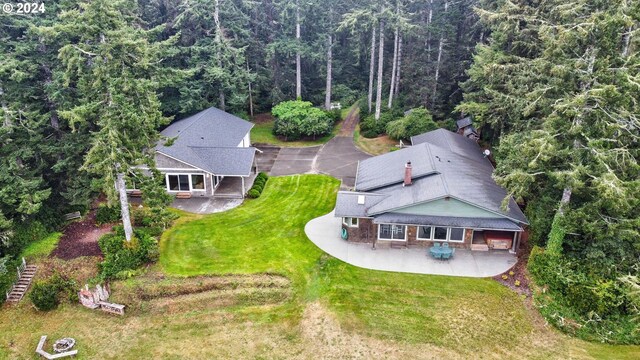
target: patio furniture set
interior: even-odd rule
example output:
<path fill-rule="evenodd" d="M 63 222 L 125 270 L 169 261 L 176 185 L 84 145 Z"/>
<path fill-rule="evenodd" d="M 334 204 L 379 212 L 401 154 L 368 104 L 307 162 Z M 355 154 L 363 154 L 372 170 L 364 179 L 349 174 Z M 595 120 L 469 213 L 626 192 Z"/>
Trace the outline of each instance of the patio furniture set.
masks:
<path fill-rule="evenodd" d="M 455 252 L 455 248 L 451 248 L 448 243 L 441 244 L 436 242 L 429 250 L 430 255 L 435 259 L 448 260 L 454 256 Z"/>

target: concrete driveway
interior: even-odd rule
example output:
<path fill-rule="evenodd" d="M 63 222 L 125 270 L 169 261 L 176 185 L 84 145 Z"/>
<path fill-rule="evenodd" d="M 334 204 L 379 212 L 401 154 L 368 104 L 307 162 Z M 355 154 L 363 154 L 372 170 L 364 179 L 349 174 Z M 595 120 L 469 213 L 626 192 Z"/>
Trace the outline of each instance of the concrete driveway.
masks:
<path fill-rule="evenodd" d="M 310 173 L 315 174 L 320 173 L 330 175 L 341 180 L 343 188 L 354 188 L 358 161 L 371 157 L 356 148 L 350 135 L 348 136 L 336 136 L 324 145 L 320 146 L 290 148 L 264 147 L 256 146 L 264 152 L 257 155 L 258 170 L 267 172 L 273 176 L 279 176 Z"/>
<path fill-rule="evenodd" d="M 311 173 L 316 159 L 321 146 L 311 146 L 313 147 L 291 148 L 281 148 L 269 173 L 274 176 L 292 175 L 297 174 Z"/>
<path fill-rule="evenodd" d="M 334 211 L 328 214 L 312 220 L 305 225 L 305 233 L 311 241 L 328 254 L 352 265 L 367 269 L 411 273 L 472 277 L 491 277 L 504 273 L 513 267 L 517 261 L 517 257 L 507 252 L 497 251 L 481 252 L 457 249 L 453 258 L 447 261 L 437 260 L 428 256 L 426 248 L 412 248 L 404 249 L 380 248 L 373 250 L 371 244 L 359 244 L 347 242 L 340 237 L 341 219 L 334 217 Z"/>

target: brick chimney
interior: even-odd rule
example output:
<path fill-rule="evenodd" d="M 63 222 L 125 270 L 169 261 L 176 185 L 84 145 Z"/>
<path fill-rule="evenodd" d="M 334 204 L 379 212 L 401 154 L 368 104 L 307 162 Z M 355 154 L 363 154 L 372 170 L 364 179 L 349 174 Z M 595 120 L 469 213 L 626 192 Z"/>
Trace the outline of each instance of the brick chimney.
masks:
<path fill-rule="evenodd" d="M 410 161 L 408 161 L 405 165 L 404 183 L 403 186 L 408 186 L 412 184 L 412 166 Z"/>

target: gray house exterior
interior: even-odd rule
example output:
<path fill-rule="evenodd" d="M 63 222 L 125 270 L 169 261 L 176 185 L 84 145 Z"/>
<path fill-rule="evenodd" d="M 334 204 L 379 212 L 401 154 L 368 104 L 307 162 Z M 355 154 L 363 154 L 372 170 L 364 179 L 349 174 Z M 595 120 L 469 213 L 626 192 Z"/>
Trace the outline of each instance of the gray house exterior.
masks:
<path fill-rule="evenodd" d="M 163 138 L 157 145 L 155 159 L 157 169 L 164 174 L 166 190 L 181 197 L 200 196 L 215 196 L 220 186 L 233 187 L 236 197 L 244 197 L 248 185 L 248 181 L 256 171 L 255 158 L 256 149 L 251 146 L 250 133 L 253 124 L 214 107 L 211 107 L 187 118 L 175 121 L 161 132 Z"/>
<path fill-rule="evenodd" d="M 497 250 L 516 251 L 527 220 L 515 201 L 492 178 L 493 167 L 476 142 L 464 136 L 442 129 L 412 137 L 412 146 L 407 148 L 365 160 L 359 163 L 354 191 L 342 191 L 338 193 L 335 215 L 342 218 L 342 233 L 349 241 L 371 243 L 375 246 L 430 246 L 435 242 L 446 242 L 453 247 L 482 251 Z M 501 205 L 508 198 L 508 209 L 503 209 Z"/>

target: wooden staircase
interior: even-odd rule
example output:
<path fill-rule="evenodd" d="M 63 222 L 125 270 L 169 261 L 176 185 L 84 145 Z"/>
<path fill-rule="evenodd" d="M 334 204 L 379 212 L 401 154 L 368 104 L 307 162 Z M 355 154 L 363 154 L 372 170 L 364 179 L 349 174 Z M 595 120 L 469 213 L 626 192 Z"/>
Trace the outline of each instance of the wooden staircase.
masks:
<path fill-rule="evenodd" d="M 21 266 L 18 267 L 18 278 L 16 283 L 12 287 L 6 294 L 6 301 L 10 303 L 16 303 L 20 301 L 24 296 L 28 289 L 35 275 L 37 268 L 35 265 L 27 265 L 25 260 L 23 257 Z"/>

